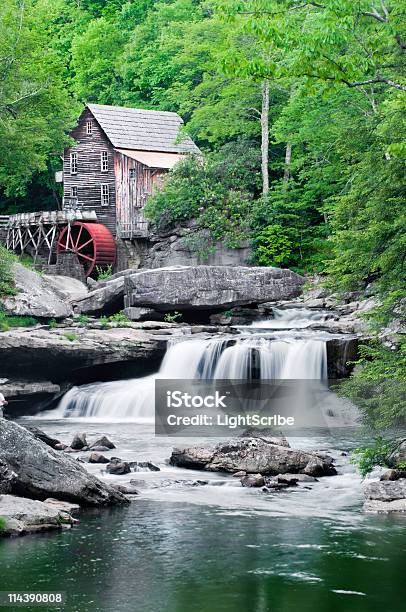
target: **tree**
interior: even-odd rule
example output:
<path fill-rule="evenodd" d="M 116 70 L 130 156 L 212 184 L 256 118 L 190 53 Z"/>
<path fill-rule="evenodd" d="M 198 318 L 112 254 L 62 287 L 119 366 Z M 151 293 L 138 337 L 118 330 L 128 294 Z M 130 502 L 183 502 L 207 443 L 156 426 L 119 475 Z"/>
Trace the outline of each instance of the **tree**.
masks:
<path fill-rule="evenodd" d="M 50 153 L 59 153 L 66 142 L 65 130 L 70 124 L 73 105 L 62 85 L 62 68 L 56 55 L 49 46 L 49 40 L 46 24 L 51 5 L 46 0 L 35 3 L 31 0 L 3 0 L 0 9 L 0 184 L 6 195 L 23 194 L 27 184 L 34 173 L 46 170 Z"/>

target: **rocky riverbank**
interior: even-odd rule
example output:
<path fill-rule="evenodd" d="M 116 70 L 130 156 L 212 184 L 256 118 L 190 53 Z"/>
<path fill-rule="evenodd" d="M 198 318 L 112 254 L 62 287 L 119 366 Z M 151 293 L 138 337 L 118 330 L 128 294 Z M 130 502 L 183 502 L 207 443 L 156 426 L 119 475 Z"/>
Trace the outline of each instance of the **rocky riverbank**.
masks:
<path fill-rule="evenodd" d="M 68 509 L 68 516 L 72 508 L 61 505 L 59 502 L 67 502 L 84 506 L 106 506 L 129 503 L 129 499 L 114 487 L 91 474 L 68 454 L 56 450 L 33 433 L 18 424 L 0 418 L 0 517 L 4 518 L 1 533 L 26 533 L 34 530 L 54 527 L 73 523 L 68 517 L 66 521 L 62 520 L 64 512 Z M 13 496 L 20 498 L 15 505 L 15 512 L 13 512 Z M 60 500 L 50 507 L 49 498 Z M 31 504 L 27 499 L 45 503 Z"/>

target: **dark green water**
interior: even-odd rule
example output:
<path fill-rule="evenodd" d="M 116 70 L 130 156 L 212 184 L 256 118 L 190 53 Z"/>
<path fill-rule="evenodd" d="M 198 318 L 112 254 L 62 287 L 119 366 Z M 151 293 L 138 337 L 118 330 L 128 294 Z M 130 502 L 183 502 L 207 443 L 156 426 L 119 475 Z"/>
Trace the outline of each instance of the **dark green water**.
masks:
<path fill-rule="evenodd" d="M 275 515 L 260 512 L 230 511 L 214 506 L 138 499 L 128 508 L 83 514 L 79 526 L 67 532 L 0 541 L 0 554 L 2 590 L 66 591 L 68 600 L 64 610 L 82 612 L 95 611 L 142 612 L 404 612 L 406 608 L 406 518 L 360 516 L 353 524 L 321 518 Z"/>

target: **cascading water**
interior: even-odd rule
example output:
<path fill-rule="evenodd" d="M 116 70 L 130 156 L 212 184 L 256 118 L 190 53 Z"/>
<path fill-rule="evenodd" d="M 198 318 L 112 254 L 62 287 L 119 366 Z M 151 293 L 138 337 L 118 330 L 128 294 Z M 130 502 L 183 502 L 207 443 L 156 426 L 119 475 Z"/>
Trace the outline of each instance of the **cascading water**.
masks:
<path fill-rule="evenodd" d="M 153 404 L 155 379 L 231 379 L 236 380 L 259 379 L 265 380 L 298 379 L 324 380 L 327 376 L 327 353 L 325 340 L 298 337 L 296 331 L 273 334 L 255 333 L 253 329 L 253 333 L 239 337 L 183 340 L 170 344 L 158 373 L 147 377 L 122 381 L 92 384 L 73 388 L 64 396 L 56 410 L 52 411 L 52 417 L 90 418 L 104 420 L 124 420 L 149 421 L 153 418 L 154 410 Z M 293 308 L 294 312 L 288 310 L 278 311 L 276 320 L 280 328 L 295 330 L 305 326 L 307 311 Z"/>
<path fill-rule="evenodd" d="M 273 312 L 273 318 L 257 322 L 256 322 L 251 326 L 256 328 L 277 329 L 302 329 L 310 327 L 316 323 L 324 322 L 327 319 L 331 317 L 331 314 L 321 311 L 313 311 L 309 309 L 301 308 L 279 309 L 274 307 Z"/>

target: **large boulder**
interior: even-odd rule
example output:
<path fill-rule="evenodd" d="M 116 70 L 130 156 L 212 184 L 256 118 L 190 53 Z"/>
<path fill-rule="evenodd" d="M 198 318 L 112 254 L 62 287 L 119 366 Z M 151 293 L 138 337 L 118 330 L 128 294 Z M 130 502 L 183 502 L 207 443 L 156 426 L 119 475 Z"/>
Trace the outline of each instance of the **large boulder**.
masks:
<path fill-rule="evenodd" d="M 54 450 L 38 439 L 28 430 L 16 423 L 0 418 L 0 462 L 11 472 L 15 474 L 10 485 L 11 493 L 17 495 L 42 500 L 51 497 L 86 505 L 109 505 L 127 503 L 126 497 L 107 484 L 92 475 L 76 461 L 67 455 Z"/>
<path fill-rule="evenodd" d="M 365 485 L 364 490 L 365 501 L 364 506 L 364 511 L 372 513 L 381 513 L 406 512 L 406 478 L 391 481 L 393 480 L 382 481 L 374 481 Z"/>
<path fill-rule="evenodd" d="M 188 310 L 192 309 L 207 310 L 286 299 L 299 295 L 305 282 L 304 278 L 289 270 L 269 267 L 217 266 L 199 266 L 169 267 L 139 271 L 125 277 L 125 307 L 136 306 L 153 307 L 157 310 Z"/>
<path fill-rule="evenodd" d="M 302 473 L 314 476 L 332 475 L 336 474 L 332 458 L 327 456 L 320 456 L 314 453 L 306 452 L 275 444 L 271 440 L 264 438 L 239 438 L 218 444 L 214 447 L 196 446 L 181 449 L 175 448 L 172 453 L 170 460 L 171 464 L 179 467 L 211 471 L 222 471 L 232 473 L 243 471 L 249 474 L 276 475 L 287 473 Z"/>
<path fill-rule="evenodd" d="M 75 300 L 74 309 L 77 314 L 89 314 L 97 316 L 101 314 L 110 314 L 121 311 L 124 307 L 124 290 L 125 276 L 121 276 L 105 282 L 101 286 L 97 286 L 94 290 L 90 291 L 85 297 Z"/>
<path fill-rule="evenodd" d="M 54 284 L 43 277 L 36 272 L 16 263 L 13 267 L 14 280 L 17 291 L 16 295 L 3 298 L 2 302 L 3 308 L 7 314 L 13 315 L 30 316 L 42 319 L 62 319 L 68 317 L 72 314 L 72 306 L 61 295 L 55 288 Z"/>

